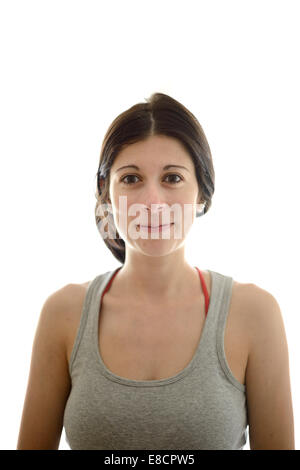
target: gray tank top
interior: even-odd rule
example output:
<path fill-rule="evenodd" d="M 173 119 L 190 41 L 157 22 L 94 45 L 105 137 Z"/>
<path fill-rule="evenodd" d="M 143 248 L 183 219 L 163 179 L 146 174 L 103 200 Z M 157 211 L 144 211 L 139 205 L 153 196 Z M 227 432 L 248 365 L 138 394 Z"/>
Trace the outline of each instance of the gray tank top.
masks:
<path fill-rule="evenodd" d="M 246 401 L 246 387 L 233 376 L 226 359 L 224 348 L 224 334 L 231 297 L 233 278 L 209 270 L 211 277 L 211 290 L 207 315 L 196 352 L 188 365 L 179 373 L 171 377 L 158 380 L 141 381 L 124 378 L 112 373 L 105 365 L 101 357 L 98 344 L 98 328 L 102 294 L 113 276 L 119 268 L 99 275 L 89 284 L 84 301 L 81 317 L 69 364 L 72 387 L 66 404 L 63 423 L 68 444 L 72 450 L 242 450 L 247 441 L 248 423 Z"/>

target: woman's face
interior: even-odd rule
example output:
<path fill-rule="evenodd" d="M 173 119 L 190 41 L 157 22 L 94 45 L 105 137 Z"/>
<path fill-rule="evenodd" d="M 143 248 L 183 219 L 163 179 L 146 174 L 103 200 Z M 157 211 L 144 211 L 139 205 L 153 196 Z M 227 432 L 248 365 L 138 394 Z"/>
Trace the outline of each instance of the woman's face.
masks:
<path fill-rule="evenodd" d="M 110 186 L 109 191 L 111 207 L 116 228 L 126 245 L 148 255 L 161 255 L 169 253 L 181 246 L 194 220 L 199 196 L 199 190 L 192 158 L 180 142 L 173 138 L 160 135 L 150 137 L 146 140 L 132 144 L 122 150 L 115 159 L 110 171 Z"/>

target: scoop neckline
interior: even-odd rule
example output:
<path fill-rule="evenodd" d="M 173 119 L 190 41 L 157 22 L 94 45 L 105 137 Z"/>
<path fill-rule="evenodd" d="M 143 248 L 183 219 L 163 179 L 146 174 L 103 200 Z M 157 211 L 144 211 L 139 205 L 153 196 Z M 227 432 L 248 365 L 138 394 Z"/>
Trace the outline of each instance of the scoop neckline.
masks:
<path fill-rule="evenodd" d="M 108 369 L 101 357 L 99 345 L 99 318 L 102 299 L 102 294 L 111 279 L 120 268 L 116 268 L 114 271 L 109 272 L 105 280 L 100 276 L 99 280 L 100 284 L 100 289 L 97 285 L 97 294 L 94 308 L 97 309 L 94 316 L 93 341 L 93 348 L 95 355 L 95 362 L 97 363 L 101 373 L 108 379 L 114 382 L 128 386 L 143 387 L 161 386 L 173 383 L 183 378 L 193 370 L 201 350 L 211 317 L 211 312 L 214 307 L 216 299 L 216 279 L 213 271 L 207 270 L 211 276 L 211 289 L 208 309 L 198 344 L 194 354 L 187 366 L 178 373 L 172 376 L 161 379 L 149 380 L 139 380 L 131 379 L 117 375 Z"/>

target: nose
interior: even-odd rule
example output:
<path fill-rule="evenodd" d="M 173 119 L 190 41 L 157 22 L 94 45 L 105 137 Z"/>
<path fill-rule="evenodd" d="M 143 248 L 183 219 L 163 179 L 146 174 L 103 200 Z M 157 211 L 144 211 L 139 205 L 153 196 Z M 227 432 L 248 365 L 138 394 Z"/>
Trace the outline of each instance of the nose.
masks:
<path fill-rule="evenodd" d="M 149 187 L 141 195 L 141 202 L 144 208 L 145 213 L 150 214 L 159 214 L 164 212 L 165 208 L 169 207 L 168 206 L 167 202 L 163 200 L 163 196 L 158 188 L 153 186 Z"/>
<path fill-rule="evenodd" d="M 145 209 L 148 213 L 152 214 L 151 213 L 155 214 L 158 213 L 163 213 L 166 207 L 167 209 L 168 205 L 169 204 L 164 203 L 150 202 L 152 203 L 145 204 Z"/>
<path fill-rule="evenodd" d="M 145 212 L 149 214 L 159 214 L 164 212 L 164 211 L 168 206 L 167 202 L 163 201 L 162 200 L 157 194 L 152 193 L 150 196 L 143 199 L 143 204 Z"/>

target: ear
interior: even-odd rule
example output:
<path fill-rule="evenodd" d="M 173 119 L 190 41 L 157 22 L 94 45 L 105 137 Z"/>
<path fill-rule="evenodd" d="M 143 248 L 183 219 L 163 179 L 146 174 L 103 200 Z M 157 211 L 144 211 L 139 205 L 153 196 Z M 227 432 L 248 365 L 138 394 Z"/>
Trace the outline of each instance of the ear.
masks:
<path fill-rule="evenodd" d="M 110 206 L 111 209 L 112 207 L 111 200 L 108 194 L 107 200 L 107 204 L 111 205 Z"/>
<path fill-rule="evenodd" d="M 198 191 L 197 204 L 201 204 L 205 202 L 205 201 L 200 191 L 200 190 Z"/>
<path fill-rule="evenodd" d="M 203 214 L 204 208 L 206 204 L 205 200 L 202 195 L 199 189 L 197 200 L 197 204 L 196 202 L 197 207 L 196 212 L 196 217 L 198 217 Z M 203 205 L 204 203 L 204 207 Z"/>

